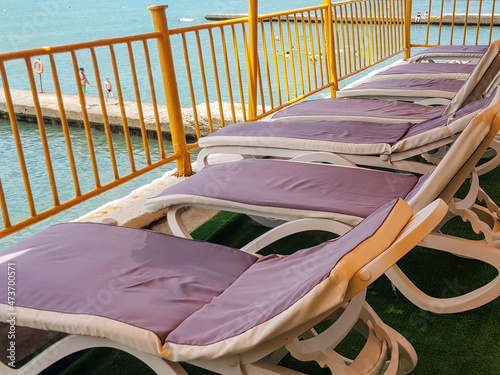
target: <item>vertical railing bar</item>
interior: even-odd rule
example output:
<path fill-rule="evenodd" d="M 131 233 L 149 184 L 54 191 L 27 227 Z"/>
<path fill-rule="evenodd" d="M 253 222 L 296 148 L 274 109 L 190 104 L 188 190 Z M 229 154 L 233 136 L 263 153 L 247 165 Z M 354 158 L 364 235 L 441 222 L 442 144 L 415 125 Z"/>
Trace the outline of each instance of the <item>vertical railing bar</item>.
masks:
<path fill-rule="evenodd" d="M 113 170 L 114 179 L 119 179 L 119 175 L 116 161 L 113 143 L 110 128 L 109 120 L 107 114 L 106 106 L 101 88 L 102 87 L 102 83 L 99 72 L 96 54 L 94 48 L 90 48 L 92 59 L 92 61 L 96 79 L 96 85 L 99 96 L 100 103 L 102 111 L 104 128 L 109 150 L 110 158 Z"/>
<path fill-rule="evenodd" d="M 432 0 L 429 0 L 429 5 L 427 22 L 426 33 L 426 40 L 425 44 L 427 45 L 429 44 L 429 40 L 430 26 L 431 12 Z M 411 15 L 409 17 L 411 20 Z"/>
<path fill-rule="evenodd" d="M 77 62 L 76 54 L 74 50 L 72 50 L 71 53 L 73 67 L 75 76 L 76 84 L 77 84 L 82 114 L 87 141 L 90 159 L 93 170 L 95 185 L 97 188 L 101 186 L 100 181 L 97 163 L 93 141 L 90 126 L 87 109 L 86 108 L 86 103 L 84 95 L 85 95 L 82 90 L 79 69 Z"/>
<path fill-rule="evenodd" d="M 272 87 L 270 73 L 269 62 L 269 58 L 267 45 L 266 36 L 264 25 L 264 20 L 260 20 L 261 31 L 263 46 L 264 59 L 266 71 L 267 84 L 268 88 L 268 94 L 269 96 L 271 109 L 275 107 L 274 106 L 272 91 Z"/>
<path fill-rule="evenodd" d="M 226 41 L 225 37 L 225 33 L 223 28 L 221 25 L 220 29 L 221 37 L 221 42 L 223 50 L 224 62 L 225 69 L 226 73 L 226 79 L 228 87 L 228 93 L 231 110 L 232 118 L 233 123 L 236 123 L 236 117 L 232 88 L 232 84 L 229 66 L 228 58 Z"/>
<path fill-rule="evenodd" d="M 68 124 L 62 95 L 55 61 L 53 54 L 50 54 L 49 56 L 54 87 L 58 103 L 60 119 L 66 145 L 68 157 L 74 185 L 75 189 L 75 195 L 80 197 L 81 192 L 76 165 Z"/>
<path fill-rule="evenodd" d="M 345 15 L 346 13 L 345 22 L 346 35 L 347 49 L 347 54 L 349 70 L 349 73 L 353 72 L 352 65 L 351 52 L 350 39 L 349 34 L 350 36 L 349 27 L 349 22 L 348 9 L 346 5 L 345 8 Z M 352 12 L 350 15 L 352 21 Z M 355 68 L 355 60 L 354 62 L 354 70 Z M 351 21 L 351 24 L 352 26 L 352 22 Z M 344 52 L 345 54 L 345 49 Z"/>
<path fill-rule="evenodd" d="M 356 39 L 355 26 L 353 6 L 352 4 L 353 3 L 349 4 L 350 14 L 350 31 L 352 38 L 353 52 L 351 57 L 351 55 L 350 54 L 350 58 L 352 57 L 353 61 L 354 70 L 355 72 L 358 68 L 356 61 L 357 48 L 356 43 Z"/>
<path fill-rule="evenodd" d="M 241 25 L 242 29 L 243 43 L 243 47 L 245 54 L 245 61 L 248 62 L 249 60 L 249 51 L 247 35 L 245 25 L 243 22 Z M 249 77 L 250 73 L 250 67 L 248 63 L 247 64 L 247 77 Z M 249 102 L 248 106 L 249 116 L 247 116 L 251 119 L 253 118 L 251 117 L 250 116 L 250 102 Z"/>
<path fill-rule="evenodd" d="M 25 187 L 26 196 L 31 216 L 36 216 L 36 210 L 35 206 L 28 172 L 25 159 L 18 125 L 13 102 L 5 68 L 3 61 L 0 61 L 0 72 L 10 121 L 19 161 L 22 176 Z"/>
<path fill-rule="evenodd" d="M 405 31 L 404 30 L 404 20 L 405 15 L 404 11 L 405 5 L 405 0 L 399 0 L 399 4 L 400 10 L 399 12 L 400 16 L 400 23 L 401 35 L 400 48 L 404 48 L 405 44 L 404 35 Z"/>
<path fill-rule="evenodd" d="M 490 28 L 489 39 L 488 44 L 491 44 L 492 40 L 493 27 L 494 23 L 494 16 L 495 6 L 496 0 L 493 0 L 492 5 L 491 17 L 490 24 Z"/>
<path fill-rule="evenodd" d="M 376 2 L 371 0 L 370 5 L 373 21 L 373 29 L 372 33 L 373 37 L 372 43 L 374 51 L 374 55 L 377 60 L 379 59 L 379 40 L 380 42 L 379 33 L 379 24 L 377 16 L 378 16 Z"/>
<path fill-rule="evenodd" d="M 441 5 L 440 20 L 439 25 L 438 42 L 437 44 L 440 45 L 441 43 L 441 38 L 442 24 L 443 20 L 444 2 L 446 0 L 442 0 Z"/>
<path fill-rule="evenodd" d="M 461 44 L 465 45 L 466 43 L 466 38 L 468 22 L 469 10 L 470 0 L 467 0 L 465 15 L 464 24 L 464 30 L 463 43 Z M 492 19 L 493 21 L 493 18 Z"/>
<path fill-rule="evenodd" d="M 165 149 L 163 139 L 163 133 L 161 127 L 161 123 L 159 114 L 155 89 L 153 76 L 147 40 L 143 40 L 143 46 L 145 57 L 145 61 L 147 69 L 149 84 L 151 93 L 152 103 L 154 113 L 156 129 L 158 141 L 158 145 L 161 159 L 166 158 Z"/>
<path fill-rule="evenodd" d="M 335 53 L 338 64 L 338 75 L 337 80 L 341 80 L 339 79 L 342 78 L 342 65 L 341 61 L 340 52 L 341 48 L 339 48 L 340 46 L 339 35 L 339 21 L 337 15 L 337 7 L 333 5 L 332 6 L 332 17 L 334 25 L 335 45 L 335 49 L 336 49 Z M 345 63 L 344 66 L 345 68 Z"/>
<path fill-rule="evenodd" d="M 374 46 L 376 46 L 374 38 L 374 33 L 376 30 L 376 28 L 374 28 L 374 24 L 373 19 L 374 13 L 372 5 L 373 1 L 370 1 L 369 4 L 370 24 L 370 40 L 371 60 L 373 62 L 377 61 L 376 60 L 375 54 L 375 50 Z"/>
<path fill-rule="evenodd" d="M 391 18 L 392 18 L 394 34 L 393 32 L 393 53 L 394 53 L 399 50 L 398 49 L 399 42 L 398 35 L 399 28 L 398 17 L 398 5 L 397 0 L 392 0 L 392 4 L 391 8 L 392 14 Z"/>
<path fill-rule="evenodd" d="M 213 37 L 212 28 L 209 28 L 208 31 L 209 36 L 211 53 L 213 69 L 214 69 L 214 78 L 217 96 L 218 102 L 219 112 L 221 124 L 221 128 L 225 126 L 224 112 L 222 104 L 222 99 L 220 85 L 218 70 L 217 64 L 217 60 L 215 52 L 215 47 Z"/>
<path fill-rule="evenodd" d="M 359 67 L 360 69 L 362 66 L 361 59 L 361 55 L 363 55 L 363 49 L 360 38 L 360 24 L 358 10 L 358 4 L 354 4 L 355 23 L 355 27 L 356 33 L 355 31 L 356 36 L 357 44 L 357 55 Z M 355 53 L 355 60 L 356 58 L 356 51 Z"/>
<path fill-rule="evenodd" d="M 393 22 L 394 36 L 393 47 L 394 45 L 393 53 L 394 53 L 399 50 L 398 49 L 399 40 L 398 37 L 398 30 L 397 5 L 397 0 L 393 0 L 392 4 L 392 12 Z"/>
<path fill-rule="evenodd" d="M 262 109 L 262 113 L 266 113 L 265 104 L 265 100 L 263 83 L 262 76 L 262 72 L 260 68 L 260 61 L 257 65 L 257 71 L 258 85 L 260 92 L 261 105 Z"/>
<path fill-rule="evenodd" d="M 399 0 L 393 0 L 393 10 L 394 30 L 394 53 L 399 50 L 399 29 L 399 4 Z"/>
<path fill-rule="evenodd" d="M 206 107 L 207 111 L 207 116 L 210 134 L 214 132 L 211 111 L 209 96 L 208 91 L 204 66 L 203 54 L 201 46 L 201 41 L 199 35 L 199 31 L 196 29 L 195 34 L 197 43 L 197 47 L 199 60 L 201 77 L 202 81 Z"/>
<path fill-rule="evenodd" d="M 278 21 L 279 29 L 279 33 L 281 48 L 283 71 L 285 85 L 286 95 L 286 100 L 290 102 L 290 96 L 288 78 L 288 71 L 286 63 L 285 54 L 285 47 L 283 39 L 283 32 L 282 21 L 280 20 Z"/>
<path fill-rule="evenodd" d="M 453 45 L 453 41 L 454 29 L 455 22 L 456 6 L 456 1 L 454 1 L 453 4 L 452 19 L 451 26 L 450 41 L 450 45 Z"/>
<path fill-rule="evenodd" d="M 328 48 L 328 40 L 327 36 L 328 28 L 325 22 L 329 19 L 328 14 L 328 8 L 325 15 L 324 13 L 323 15 L 324 19 L 323 17 L 322 32 L 322 38 L 323 46 L 325 46 L 324 60 L 323 60 L 325 64 L 325 74 L 327 79 L 327 83 L 331 82 L 330 81 L 330 69 L 329 58 L 329 54 L 326 48 Z"/>
<path fill-rule="evenodd" d="M 379 34 L 378 32 L 379 38 L 378 42 L 380 53 L 380 57 L 378 58 L 383 58 L 385 50 L 385 34 L 384 21 L 382 5 L 381 6 L 380 0 L 377 0 L 377 10 L 378 18 Z"/>
<path fill-rule="evenodd" d="M 178 176 L 188 176 L 192 174 L 191 156 L 189 152 L 186 137 L 177 80 L 175 69 L 171 40 L 165 11 L 168 6 L 165 5 L 161 6 L 152 6 L 147 9 L 151 11 L 154 29 L 157 35 L 156 40 L 161 73 L 162 83 L 169 118 L 173 153 L 176 163 L 177 172 Z"/>
<path fill-rule="evenodd" d="M 476 40 L 476 45 L 478 45 L 479 39 L 480 26 L 481 22 L 482 8 L 483 1 L 481 0 L 479 2 L 479 6 L 477 23 Z M 493 13 L 492 16 L 493 18 Z"/>
<path fill-rule="evenodd" d="M 295 12 L 294 16 L 295 36 L 296 52 L 297 50 L 299 68 L 300 80 L 299 78 L 301 89 L 301 94 L 303 95 L 305 94 L 304 83 L 304 76 L 302 60 L 302 53 L 300 43 L 298 24 L 297 14 Z M 305 14 L 301 13 L 301 23 L 305 22 L 303 15 Z"/>
<path fill-rule="evenodd" d="M 371 58 L 370 53 L 371 49 L 370 44 L 369 21 L 368 17 L 369 17 L 367 5 L 367 1 L 364 4 L 360 4 L 360 11 L 361 9 L 363 15 L 362 20 L 362 36 L 364 52 L 364 60 L 363 60 L 365 67 L 367 64 L 366 62 L 368 58 L 368 65 L 371 65 Z M 363 10 L 363 5 L 364 5 L 364 9 Z"/>
<path fill-rule="evenodd" d="M 395 48 L 394 45 L 395 38 L 394 17 L 393 18 L 394 14 L 393 15 L 394 7 L 394 0 L 392 0 L 392 2 L 389 1 L 387 5 L 386 3 L 387 9 L 387 14 L 389 21 L 389 26 L 388 24 L 389 29 L 389 33 L 388 37 L 390 38 L 389 50 L 388 54 L 390 55 L 390 54 L 394 53 Z"/>
<path fill-rule="evenodd" d="M 316 39 L 318 50 L 318 63 L 320 74 L 321 86 L 325 85 L 324 84 L 324 78 L 322 61 L 323 61 L 322 55 L 323 51 L 321 47 L 321 37 L 322 31 L 324 28 L 324 14 L 322 9 L 320 18 L 321 20 L 321 33 L 320 30 L 319 22 L 316 22 L 315 26 L 316 28 Z M 315 12 L 316 16 L 316 21 L 318 18 L 318 14 L 316 10 Z"/>
<path fill-rule="evenodd" d="M 34 105 L 35 109 L 42 147 L 44 155 L 49 180 L 54 204 L 54 206 L 60 205 L 56 182 L 53 168 L 48 141 L 45 129 L 45 125 L 42 112 L 41 106 L 38 95 L 38 91 L 31 66 L 31 62 L 29 58 L 25 58 L 25 62 Z"/>
<path fill-rule="evenodd" d="M 113 45 L 109 45 L 110 53 L 115 83 L 118 99 L 120 106 L 120 111 L 122 119 L 122 125 L 129 158 L 130 168 L 131 166 L 131 172 L 135 172 L 136 170 L 135 164 L 128 123 L 124 102 L 119 74 L 114 47 Z"/>
<path fill-rule="evenodd" d="M 2 182 L 0 177 L 0 208 L 2 212 L 2 215 L 4 224 L 4 228 L 9 228 L 12 226 L 9 215 L 6 199 L 4 193 Z"/>
<path fill-rule="evenodd" d="M 367 5 L 366 2 L 359 4 L 359 10 L 361 15 L 360 19 L 361 27 L 361 39 L 363 50 L 363 66 L 367 66 L 367 54 L 368 56 L 368 64 L 370 64 L 369 59 L 369 47 L 366 42 L 369 40 L 367 25 L 368 24 L 367 19 L 367 14 L 366 9 L 367 8 L 363 9 L 363 4 L 366 8 Z"/>
<path fill-rule="evenodd" d="M 346 39 L 344 25 L 344 18 L 342 8 L 343 10 L 343 6 L 339 6 L 339 12 L 340 20 L 341 32 L 343 48 L 344 71 L 344 75 L 348 74 L 347 68 L 348 70 L 348 62 L 347 60 L 348 48 L 346 45 Z"/>
<path fill-rule="evenodd" d="M 292 43 L 292 34 L 290 24 L 290 19 L 288 13 L 286 16 L 286 23 L 288 38 L 289 54 L 289 58 L 291 66 L 292 78 L 294 97 L 295 98 L 297 98 L 297 83 L 295 67 L 295 58 L 294 47 Z"/>
<path fill-rule="evenodd" d="M 335 52 L 334 56 L 336 61 L 336 65 L 338 66 L 337 73 L 338 74 L 337 81 L 342 77 L 342 67 L 340 55 L 340 50 L 339 45 L 340 47 L 339 38 L 339 33 L 338 24 L 337 11 L 336 7 L 332 5 L 332 20 L 333 24 L 332 27 L 333 27 L 332 31 L 334 36 L 335 41 Z"/>
<path fill-rule="evenodd" d="M 402 47 L 402 40 L 401 36 L 402 36 L 401 32 L 402 26 L 402 8 L 400 10 L 400 5 L 402 6 L 402 0 L 396 0 L 396 12 L 397 16 L 396 20 L 397 34 L 397 50 L 400 50 Z"/>
<path fill-rule="evenodd" d="M 311 85 L 310 66 L 309 53 L 307 40 L 306 35 L 307 35 L 307 31 L 305 23 L 305 16 L 304 12 L 301 13 L 302 21 L 302 39 L 304 46 L 304 60 L 306 68 L 307 85 L 308 91 L 309 93 L 311 90 Z M 311 24 L 311 20 L 308 12 L 307 19 L 307 23 Z"/>
<path fill-rule="evenodd" d="M 147 165 L 151 165 L 151 159 L 148 140 L 146 127 L 145 124 L 141 98 L 135 63 L 134 55 L 131 42 L 127 42 L 127 46 L 129 57 L 129 59 L 135 94 L 141 132 L 141 133 L 146 160 Z"/>
<path fill-rule="evenodd" d="M 368 61 L 368 66 L 370 63 L 370 55 L 369 38 L 368 21 L 367 17 L 368 17 L 366 10 L 367 3 L 365 2 L 359 4 L 359 10 L 361 15 L 360 19 L 361 25 L 361 39 L 363 50 L 363 66 L 367 66 L 367 59 Z"/>
<path fill-rule="evenodd" d="M 312 23 L 311 20 L 308 24 L 309 32 L 309 41 L 308 41 L 311 47 L 311 51 L 310 53 L 312 65 L 313 74 L 314 82 L 314 88 L 318 88 L 317 74 L 316 67 L 316 60 L 314 42 L 313 31 L 312 27 Z M 308 11 L 308 17 L 310 21 L 311 19 L 311 11 Z M 318 23 L 318 19 L 315 15 L 314 22 L 314 23 Z M 305 39 L 304 37 L 304 41 L 305 43 Z"/>
<path fill-rule="evenodd" d="M 364 18 L 366 33 L 366 47 L 368 51 L 368 64 L 371 65 L 372 63 L 372 50 L 371 45 L 372 47 L 371 40 L 370 24 L 371 18 L 371 13 L 369 13 L 368 8 L 368 2 L 364 2 Z"/>
<path fill-rule="evenodd" d="M 274 31 L 274 22 L 272 18 L 270 18 L 269 21 L 270 27 L 271 39 L 273 54 L 274 67 L 276 79 L 277 91 L 279 105 L 282 105 L 281 88 L 280 76 L 279 72 L 279 68 L 276 50 L 276 39 Z"/>
<path fill-rule="evenodd" d="M 195 125 L 195 129 L 198 140 L 201 136 L 199 121 L 198 117 L 196 101 L 193 84 L 189 56 L 189 52 L 187 46 L 186 33 L 182 33 L 182 39 L 184 56 L 186 67 L 186 73 L 188 80 L 188 84 L 190 92 L 190 96 L 193 113 L 193 117 Z"/>
<path fill-rule="evenodd" d="M 231 27 L 232 32 L 233 46 L 235 53 L 235 61 L 238 80 L 239 90 L 240 94 L 240 98 L 242 109 L 243 117 L 244 121 L 247 121 L 246 109 L 245 100 L 243 89 L 243 86 L 241 72 L 241 68 L 239 56 L 239 52 L 235 28 L 233 23 Z"/>
<path fill-rule="evenodd" d="M 389 9 L 388 5 L 386 1 L 383 1 L 382 4 L 384 15 L 384 21 L 385 19 L 384 28 L 384 56 L 386 56 L 390 54 L 390 48 L 391 50 L 390 41 L 390 32 L 391 34 L 390 28 Z"/>

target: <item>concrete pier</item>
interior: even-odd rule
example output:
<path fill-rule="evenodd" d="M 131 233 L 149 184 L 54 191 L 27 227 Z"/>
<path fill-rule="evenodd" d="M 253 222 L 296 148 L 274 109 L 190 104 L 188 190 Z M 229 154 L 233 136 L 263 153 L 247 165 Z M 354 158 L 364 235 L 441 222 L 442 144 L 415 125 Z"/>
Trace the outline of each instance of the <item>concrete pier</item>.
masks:
<path fill-rule="evenodd" d="M 31 92 L 27 90 L 19 90 L 11 89 L 17 121 L 36 123 L 37 119 Z M 45 124 L 60 125 L 61 123 L 56 93 L 40 93 L 39 98 Z M 84 127 L 82 112 L 78 95 L 63 95 L 63 99 L 68 126 Z M 90 107 L 87 111 L 91 127 L 100 130 L 104 130 L 103 112 L 98 97 L 87 97 L 87 103 Z M 123 119 L 119 103 L 115 100 L 110 100 L 105 109 L 110 125 L 111 131 L 118 133 L 123 133 Z M 141 134 L 141 125 L 138 107 L 136 102 L 123 102 L 130 134 Z M 156 138 L 157 134 L 153 104 L 142 103 L 142 109 L 146 131 L 149 137 Z M 197 141 L 195 122 L 192 108 L 184 108 L 182 111 L 187 141 Z M 209 135 L 207 108 L 205 104 L 201 104 L 196 107 L 197 117 L 202 135 Z M 170 136 L 169 118 L 166 105 L 158 105 L 158 109 L 163 137 L 169 140 Z M 210 106 L 214 130 L 221 127 L 221 123 L 218 103 L 211 103 Z M 4 90 L 0 87 L 0 118 L 9 119 L 5 98 Z M 225 125 L 233 121 L 226 115 L 231 113 L 230 103 L 223 103 L 223 113 L 225 113 Z M 240 105 L 235 104 L 236 122 L 243 122 L 242 109 Z"/>
<path fill-rule="evenodd" d="M 428 19 L 421 18 L 419 24 L 425 24 L 429 21 L 430 24 L 441 24 L 449 25 L 453 23 L 456 25 L 464 25 L 467 18 L 467 25 L 477 25 L 479 18 L 478 14 L 455 14 L 454 19 L 452 14 L 443 14 L 442 21 L 440 16 L 432 16 Z M 224 14 L 220 13 L 218 14 L 209 14 L 204 17 L 208 20 L 219 21 L 249 17 L 247 14 Z M 289 17 L 289 22 L 308 22 L 310 18 L 306 15 L 303 16 L 298 14 L 294 17 Z M 489 26 L 491 23 L 491 14 L 481 14 L 480 21 L 480 25 Z M 493 15 L 493 25 L 500 25 L 500 15 Z M 272 21 L 277 21 L 281 19 L 281 21 L 286 21 L 286 16 L 281 16 L 280 18 L 276 17 Z M 412 18 L 412 23 L 417 23 L 414 15 Z M 310 22 L 315 22 L 316 18 L 311 18 Z M 425 10 L 421 11 L 423 17 Z M 347 18 L 347 22 L 350 22 L 350 18 Z"/>

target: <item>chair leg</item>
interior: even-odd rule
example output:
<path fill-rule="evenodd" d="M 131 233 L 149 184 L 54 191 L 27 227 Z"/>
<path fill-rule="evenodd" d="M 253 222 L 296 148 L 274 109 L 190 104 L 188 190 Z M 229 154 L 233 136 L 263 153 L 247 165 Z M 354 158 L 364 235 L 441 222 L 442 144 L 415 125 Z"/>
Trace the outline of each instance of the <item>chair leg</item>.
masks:
<path fill-rule="evenodd" d="M 188 239 L 192 239 L 192 237 L 182 221 L 181 211 L 184 206 L 172 206 L 168 208 L 167 217 L 167 221 L 170 228 L 173 234 L 179 237 L 183 237 Z"/>
<path fill-rule="evenodd" d="M 366 290 L 352 299 L 350 303 L 337 321 L 329 328 L 317 336 L 300 341 L 296 340 L 286 346 L 292 356 L 303 361 L 316 361 L 320 366 L 330 368 L 332 373 L 345 375 L 356 374 L 405 374 L 413 370 L 417 361 L 417 355 L 411 345 L 404 337 L 388 326 L 382 321 L 364 299 Z M 365 346 L 354 360 L 348 359 L 335 352 L 335 348 L 353 327 L 367 338 Z M 389 351 L 392 358 L 387 362 Z"/>
<path fill-rule="evenodd" d="M 144 363 L 158 374 L 173 375 L 188 375 L 182 367 L 177 363 L 170 362 L 163 359 L 134 349 L 129 347 L 107 339 L 94 337 L 74 335 L 70 335 L 58 341 L 38 355 L 29 362 L 17 370 L 8 367 L 0 362 L 0 368 L 5 375 L 36 375 L 49 367 L 58 361 L 74 353 L 87 349 L 102 347 L 119 349 L 132 355 Z M 7 369 L 1 369 L 2 365 Z"/>
<path fill-rule="evenodd" d="M 430 233 L 420 245 L 432 249 L 448 252 L 462 257 L 475 259 L 486 263 L 496 268 L 499 275 L 491 281 L 485 285 L 468 293 L 456 297 L 446 298 L 438 298 L 429 296 L 416 287 L 397 265 L 390 268 L 385 274 L 398 289 L 414 304 L 420 308 L 431 312 L 444 314 L 462 312 L 474 309 L 494 300 L 500 295 L 500 253 L 497 248 L 489 245 L 483 240 L 469 240 L 439 233 Z"/>

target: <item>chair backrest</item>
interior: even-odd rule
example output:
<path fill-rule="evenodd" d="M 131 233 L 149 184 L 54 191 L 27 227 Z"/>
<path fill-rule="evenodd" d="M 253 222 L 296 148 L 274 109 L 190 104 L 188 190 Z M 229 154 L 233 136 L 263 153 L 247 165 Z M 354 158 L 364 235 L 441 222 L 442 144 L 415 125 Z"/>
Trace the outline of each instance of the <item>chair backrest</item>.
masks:
<path fill-rule="evenodd" d="M 427 175 L 423 176 L 422 181 L 418 189 L 409 200 L 410 205 L 414 211 L 418 211 L 437 198 L 440 198 L 447 202 L 452 198 L 463 183 L 473 171 L 475 167 L 482 157 L 496 136 L 500 129 L 500 92 L 496 92 L 495 96 L 490 105 L 474 117 L 460 135 L 453 143 L 445 156 L 434 170 Z"/>
<path fill-rule="evenodd" d="M 483 56 L 473 72 L 462 87 L 448 105 L 442 114 L 447 115 L 454 113 L 467 104 L 479 99 L 490 90 L 490 86 L 492 82 L 496 82 L 496 78 L 499 74 L 500 70 L 500 40 L 492 42 L 487 51 Z"/>

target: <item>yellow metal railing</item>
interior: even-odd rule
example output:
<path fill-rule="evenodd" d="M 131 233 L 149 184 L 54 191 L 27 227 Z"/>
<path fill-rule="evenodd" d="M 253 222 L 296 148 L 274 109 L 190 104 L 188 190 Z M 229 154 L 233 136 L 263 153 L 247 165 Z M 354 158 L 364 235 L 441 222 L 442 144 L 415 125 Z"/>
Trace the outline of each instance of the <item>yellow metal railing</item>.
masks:
<path fill-rule="evenodd" d="M 168 32 L 166 26 L 165 7 L 151 7 L 155 29 L 154 33 L 54 47 L 49 47 L 10 53 L 0 55 L 0 73 L 6 110 L 10 119 L 11 131 L 24 187 L 25 202 L 29 212 L 28 217 L 13 220 L 9 204 L 9 197 L 13 191 L 19 191 L 19 187 L 10 181 L 8 192 L 5 188 L 5 181 L 0 180 L 0 205 L 3 221 L 0 238 L 13 233 L 104 192 L 162 165 L 175 161 L 180 174 L 191 174 L 190 158 L 185 139 Z M 43 208 L 38 210 L 34 191 L 48 188 L 44 183 L 42 188 L 34 182 L 33 175 L 41 172 L 37 170 L 29 171 L 30 160 L 25 157 L 26 149 L 33 146 L 24 144 L 17 118 L 23 106 L 33 107 L 33 119 L 38 125 L 38 140 L 44 160 L 52 204 L 40 204 Z M 97 160 L 90 110 L 86 107 L 90 98 L 86 98 L 80 82 L 80 67 L 83 61 L 92 66 L 85 71 L 97 88 L 99 113 L 91 116 L 97 116 L 106 136 L 106 143 L 98 146 L 108 149 L 106 160 Z M 65 142 L 67 174 L 57 170 L 62 165 L 58 159 L 58 167 L 54 168 L 54 146 L 45 131 L 51 120 L 47 120 L 46 107 L 56 107 Z M 160 116 L 150 51 L 151 47 L 158 49 L 164 93 L 167 103 L 172 147 L 165 144 Z M 118 125 L 110 123 L 109 114 L 112 105 L 106 102 L 102 76 L 102 71 L 111 72 L 115 83 L 114 91 L 117 95 L 123 140 L 113 136 L 112 131 Z M 56 104 L 43 104 L 49 93 L 39 94 L 32 64 L 36 60 L 45 61 L 45 71 L 51 72 L 52 80 L 45 78 L 45 88 L 49 87 Z M 28 82 L 32 100 L 26 101 L 22 92 L 10 89 L 9 72 L 17 78 L 24 77 Z M 86 150 L 79 147 L 76 154 L 70 123 L 79 123 L 85 130 Z M 78 96 L 67 96 L 60 83 L 61 71 L 74 76 L 75 85 L 72 89 Z M 146 91 L 152 103 L 150 116 L 154 117 L 154 123 L 147 128 L 142 97 Z M 128 155 L 128 167 L 117 165 L 117 142 L 123 143 L 119 148 Z M 84 158 L 92 172 L 92 182 L 88 177 L 82 182 L 79 171 Z M 118 61 L 116 52 L 119 48 L 129 58 L 127 62 Z M 137 124 L 133 130 L 130 125 L 130 112 L 136 113 Z M 126 99 L 123 85 L 124 81 L 133 88 Z M 131 133 L 139 134 L 143 142 L 132 142 Z M 68 183 L 73 185 L 73 196 L 67 198 Z M 22 210 L 18 200 L 10 205 L 17 210 Z M 68 113 L 75 111 L 75 105 L 79 113 L 68 118 Z M 60 149 L 64 145 L 58 145 L 57 159 L 61 158 Z M 105 170 L 101 170 L 99 164 L 106 164 Z M 19 67 L 24 65 L 24 74 Z M 10 72 L 7 66 L 14 67 Z M 65 197 L 61 198 L 62 189 Z"/>
<path fill-rule="evenodd" d="M 154 33 L 0 54 L 0 72 L 6 111 L 10 119 L 12 142 L 16 150 L 18 169 L 26 196 L 27 217 L 12 216 L 13 207 L 20 208 L 10 202 L 11 190 L 20 188 L 3 185 L 0 173 L 0 204 L 3 220 L 0 238 L 13 233 L 160 166 L 175 161 L 180 175 L 190 175 L 191 169 L 190 150 L 197 147 L 196 139 L 232 123 L 263 118 L 294 102 L 324 91 L 334 96 L 340 82 L 401 53 L 408 58 L 411 48 L 441 44 L 489 42 L 497 29 L 492 18 L 485 14 L 483 3 L 466 0 L 464 16 L 454 4 L 441 0 L 438 5 L 430 0 L 427 18 L 419 25 L 414 24 L 416 12 L 410 0 L 358 0 L 335 2 L 325 0 L 317 6 L 258 16 L 257 2 L 251 4 L 248 17 L 169 30 L 164 6 L 151 7 Z M 36 121 L 39 153 L 46 160 L 44 173 L 48 188 L 33 185 L 32 172 L 27 151 L 33 146 L 27 145 L 18 118 Z M 47 94 L 39 94 L 32 63 L 41 58 L 51 76 L 44 84 Z M 95 84 L 97 95 L 85 97 L 80 83 L 79 66 L 86 65 L 88 75 Z M 115 107 L 106 102 L 103 75 L 111 75 L 118 101 Z M 55 120 L 62 129 L 64 144 L 55 145 L 45 130 Z M 55 148 L 64 149 L 66 173 L 53 163 Z M 34 194 L 42 189 L 50 191 L 51 203 L 40 204 Z M 85 146 L 75 141 L 73 123 L 84 129 Z M 104 131 L 105 141 L 95 144 L 94 126 Z M 82 179 L 81 166 L 88 163 L 91 176 Z M 23 114 L 23 105 L 33 108 L 31 119 Z M 496 0 L 489 0 L 488 7 L 495 14 Z M 97 103 L 91 111 L 86 108 L 86 100 Z M 105 151 L 105 158 L 96 158 L 96 150 Z M 12 90 L 8 82 L 13 76 L 17 86 Z M 125 156 L 127 166 L 116 160 Z M 47 114 L 49 107 L 58 113 Z M 46 101 L 51 94 L 54 102 Z M 169 136 L 171 144 L 163 140 Z"/>
<path fill-rule="evenodd" d="M 496 0 L 482 0 L 476 1 L 472 0 L 456 1 L 453 2 L 441 0 L 429 0 L 427 7 L 421 9 L 418 4 L 413 4 L 412 17 L 412 21 L 422 32 L 412 34 L 411 47 L 426 47 L 438 45 L 466 45 L 489 44 L 500 35 L 500 28 L 494 17 L 499 11 Z M 417 13 L 420 12 L 420 20 L 417 20 Z"/>

